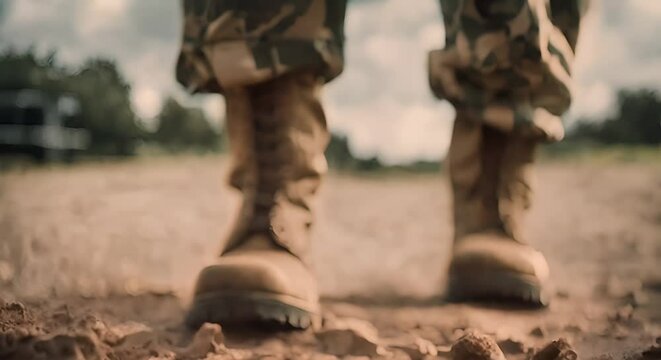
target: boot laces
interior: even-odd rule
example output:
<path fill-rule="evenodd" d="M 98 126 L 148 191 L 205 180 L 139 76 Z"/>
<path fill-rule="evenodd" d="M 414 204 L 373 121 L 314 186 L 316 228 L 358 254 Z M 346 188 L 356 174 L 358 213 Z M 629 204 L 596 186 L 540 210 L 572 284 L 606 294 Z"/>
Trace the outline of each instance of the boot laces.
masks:
<path fill-rule="evenodd" d="M 285 164 L 282 158 L 281 151 L 283 142 L 281 125 L 276 115 L 275 95 L 269 92 L 255 94 L 253 104 L 254 140 L 257 178 L 254 205 L 254 220 L 253 224 L 254 230 L 269 232 L 271 227 L 271 214 L 276 202 L 275 198 L 283 183 L 282 168 Z"/>

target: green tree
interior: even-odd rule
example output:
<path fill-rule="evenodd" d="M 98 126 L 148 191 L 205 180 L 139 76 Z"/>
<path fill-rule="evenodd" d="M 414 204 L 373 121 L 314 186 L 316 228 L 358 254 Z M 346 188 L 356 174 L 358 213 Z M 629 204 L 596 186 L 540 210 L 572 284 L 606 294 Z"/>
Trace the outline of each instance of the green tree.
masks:
<path fill-rule="evenodd" d="M 212 127 L 201 109 L 184 107 L 172 97 L 168 97 L 165 101 L 158 117 L 159 121 L 159 125 L 152 139 L 165 148 L 171 151 L 197 150 L 199 151 L 218 150 L 221 137 Z"/>
<path fill-rule="evenodd" d="M 44 56 L 37 56 L 32 48 L 24 52 L 7 51 L 0 55 L 0 89 L 7 90 L 32 89 L 39 90 L 56 97 L 65 94 L 73 95 L 80 101 L 81 111 L 74 125 L 87 129 L 91 136 L 91 143 L 87 153 L 109 155 L 130 155 L 134 153 L 136 146 L 143 136 L 144 132 L 137 124 L 137 118 L 131 106 L 129 84 L 122 76 L 114 62 L 102 59 L 93 59 L 86 62 L 80 69 L 74 70 L 58 65 L 55 52 Z"/>
<path fill-rule="evenodd" d="M 34 49 L 31 48 L 24 52 L 16 52 L 11 49 L 0 55 L 0 88 L 4 90 L 16 90 L 28 88 L 51 92 L 60 92 L 63 85 L 61 81 L 67 77 L 66 69 L 62 67 L 57 66 L 56 53 L 51 53 L 43 57 L 38 56 L 34 53 Z"/>
<path fill-rule="evenodd" d="M 92 138 L 90 151 L 94 153 L 127 155 L 134 154 L 137 143 L 143 138 L 143 131 L 136 123 L 137 118 L 131 106 L 130 93 L 130 86 L 119 72 L 114 62 L 101 59 L 94 59 L 86 62 L 78 73 L 67 78 L 64 86 L 67 92 L 74 93 L 81 103 L 81 119 L 83 127 L 89 130 Z"/>
<path fill-rule="evenodd" d="M 623 90 L 618 93 L 618 110 L 615 115 L 600 122 L 580 120 L 568 138 L 576 140 L 591 140 L 606 144 L 624 144 L 657 145 L 661 144 L 661 99 L 656 91 L 647 89 Z"/>
<path fill-rule="evenodd" d="M 331 138 L 325 153 L 328 162 L 331 167 L 338 168 L 349 168 L 355 163 L 355 159 L 349 147 L 347 136 L 338 135 L 334 133 L 331 133 Z"/>

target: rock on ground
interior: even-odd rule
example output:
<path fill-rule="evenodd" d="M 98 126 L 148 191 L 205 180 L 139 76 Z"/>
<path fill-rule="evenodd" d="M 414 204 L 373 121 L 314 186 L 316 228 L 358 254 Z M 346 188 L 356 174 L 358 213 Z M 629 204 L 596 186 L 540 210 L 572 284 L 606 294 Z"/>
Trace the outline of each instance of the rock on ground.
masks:
<path fill-rule="evenodd" d="M 475 331 L 470 331 L 463 336 L 452 346 L 451 353 L 452 360 L 506 360 L 503 353 L 493 338 Z"/>

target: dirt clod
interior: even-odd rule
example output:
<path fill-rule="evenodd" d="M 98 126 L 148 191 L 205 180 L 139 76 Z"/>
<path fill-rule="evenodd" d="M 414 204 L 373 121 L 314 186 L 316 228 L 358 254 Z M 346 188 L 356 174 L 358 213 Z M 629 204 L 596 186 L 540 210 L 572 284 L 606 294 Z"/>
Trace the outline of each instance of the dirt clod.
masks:
<path fill-rule="evenodd" d="M 23 304 L 15 302 L 0 304 L 0 331 L 4 331 L 15 328 L 22 325 L 30 324 L 32 316 L 31 315 Z"/>
<path fill-rule="evenodd" d="M 186 358 L 203 358 L 210 354 L 217 354 L 221 355 L 227 353 L 227 349 L 224 344 L 224 337 L 221 326 L 217 324 L 204 323 L 196 333 L 190 345 L 184 349 L 178 352 L 178 356 Z"/>
<path fill-rule="evenodd" d="M 505 360 L 505 357 L 503 353 L 496 343 L 495 340 L 488 336 L 474 331 L 469 331 L 463 336 L 452 346 L 450 355 L 452 360 Z"/>
<path fill-rule="evenodd" d="M 528 347 L 524 342 L 516 339 L 505 339 L 497 342 L 498 347 L 499 346 L 502 351 L 506 354 L 522 354 L 526 352 Z"/>
<path fill-rule="evenodd" d="M 370 323 L 356 319 L 350 319 L 335 319 L 324 324 L 324 328 L 319 331 L 315 334 L 323 351 L 338 356 L 346 356 L 350 355 L 357 356 L 374 356 L 386 354 L 385 348 L 380 343 L 376 328 Z"/>
<path fill-rule="evenodd" d="M 1 353 L 3 359 L 15 360 L 60 359 L 105 359 L 110 352 L 110 348 L 101 342 L 93 332 L 81 333 L 59 334 L 51 336 L 44 336 L 36 337 L 30 336 L 22 339 L 14 343 L 14 346 L 6 348 L 7 352 Z"/>
<path fill-rule="evenodd" d="M 542 338 L 546 336 L 546 334 L 545 330 L 541 327 L 538 327 L 540 326 L 534 328 L 530 331 L 530 335 L 535 337 Z"/>
<path fill-rule="evenodd" d="M 574 360 L 578 359 L 578 355 L 566 339 L 562 338 L 554 341 L 549 344 L 533 356 L 532 360 Z"/>
<path fill-rule="evenodd" d="M 116 325 L 109 328 L 101 326 L 98 327 L 98 332 L 103 339 L 108 343 L 112 345 L 116 344 L 122 341 L 129 336 L 137 334 L 143 332 L 150 332 L 153 330 L 146 325 L 136 322 L 130 321 Z"/>
<path fill-rule="evenodd" d="M 644 359 L 661 359 L 661 337 L 658 337 L 655 344 L 651 346 L 646 350 L 642 352 L 642 355 Z"/>
<path fill-rule="evenodd" d="M 428 340 L 418 337 L 413 337 L 412 339 L 408 339 L 401 341 L 396 342 L 389 345 L 392 348 L 400 350 L 404 352 L 413 360 L 419 360 L 424 358 L 427 356 L 438 356 L 438 350 L 435 344 Z"/>

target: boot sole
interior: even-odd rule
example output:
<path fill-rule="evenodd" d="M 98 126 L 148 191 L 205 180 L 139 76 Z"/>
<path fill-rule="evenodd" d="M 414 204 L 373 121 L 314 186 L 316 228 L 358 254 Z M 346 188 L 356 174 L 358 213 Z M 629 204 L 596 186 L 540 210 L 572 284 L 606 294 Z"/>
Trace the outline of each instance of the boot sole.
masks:
<path fill-rule="evenodd" d="M 272 328 L 276 330 L 299 329 L 305 329 L 320 324 L 320 317 L 317 310 L 307 302 L 290 296 L 277 294 L 256 292 L 225 292 L 200 294 L 195 297 L 193 304 L 186 318 L 186 324 L 191 328 L 199 328 L 204 322 L 217 323 L 224 325 L 238 325 L 253 326 L 263 328 Z"/>
<path fill-rule="evenodd" d="M 447 296 L 450 301 L 457 302 L 475 301 L 484 302 L 497 302 L 534 307 L 545 307 L 549 305 L 549 297 L 545 286 L 537 278 L 533 276 L 507 272 L 488 272 L 490 273 L 468 274 L 449 274 Z"/>

